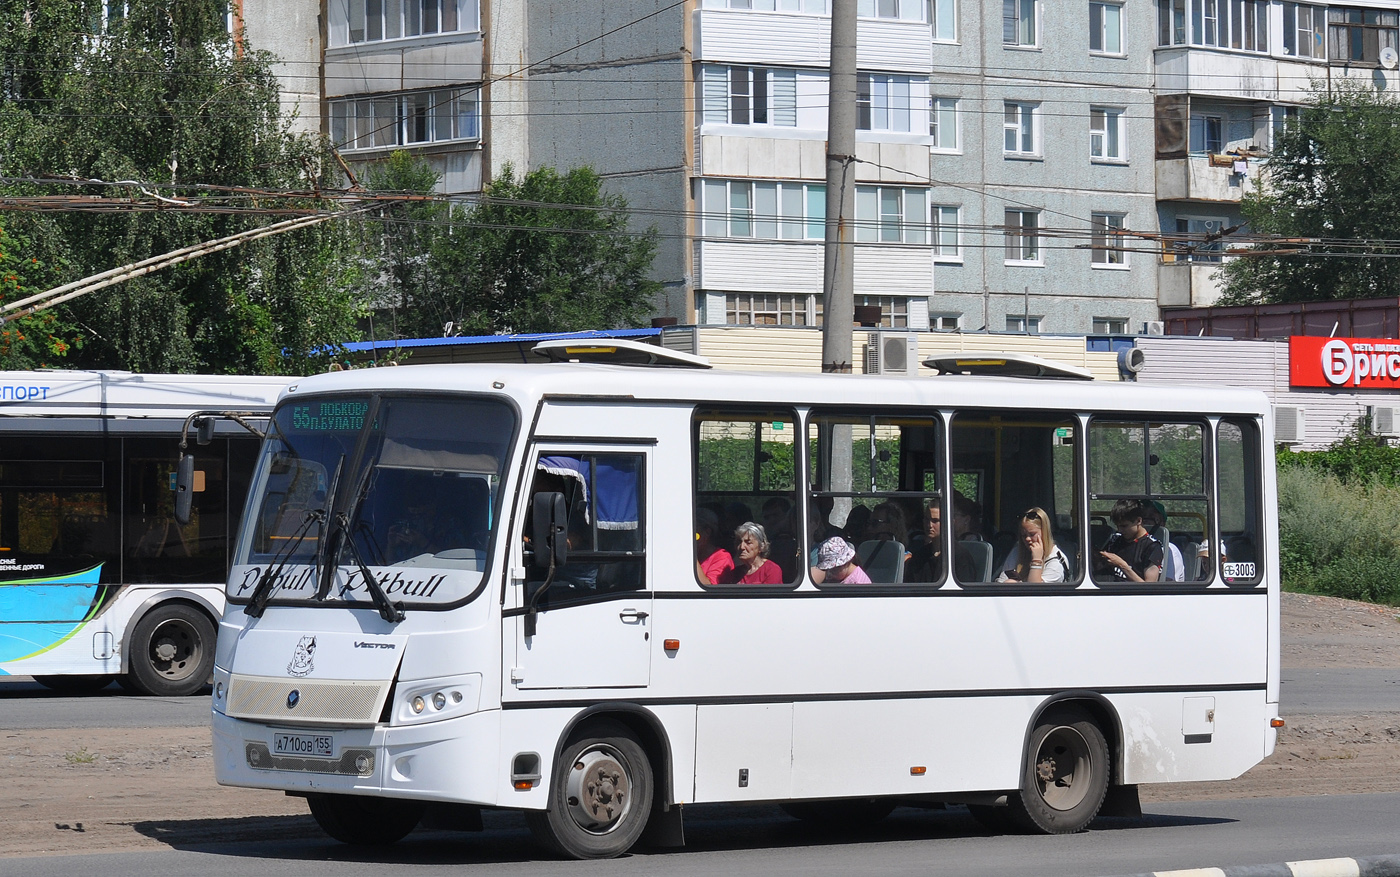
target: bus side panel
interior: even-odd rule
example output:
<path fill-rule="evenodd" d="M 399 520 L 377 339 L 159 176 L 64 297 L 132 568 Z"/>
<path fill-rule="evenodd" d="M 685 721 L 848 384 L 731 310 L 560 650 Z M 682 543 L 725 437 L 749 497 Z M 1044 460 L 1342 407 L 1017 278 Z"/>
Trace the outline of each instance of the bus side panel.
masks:
<path fill-rule="evenodd" d="M 1232 691 L 1118 695 L 1111 698 L 1122 722 L 1125 745 L 1123 756 L 1123 782 L 1128 784 L 1233 779 L 1266 757 L 1276 734 L 1267 722 L 1273 711 L 1265 702 L 1264 690 Z"/>

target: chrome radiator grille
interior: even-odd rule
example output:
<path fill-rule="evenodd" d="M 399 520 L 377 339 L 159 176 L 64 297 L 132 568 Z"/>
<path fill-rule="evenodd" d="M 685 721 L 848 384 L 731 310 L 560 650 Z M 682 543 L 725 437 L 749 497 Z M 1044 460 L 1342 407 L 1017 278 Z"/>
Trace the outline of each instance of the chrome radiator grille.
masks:
<path fill-rule="evenodd" d="M 385 698 L 391 686 L 391 681 L 327 680 L 288 679 L 239 675 L 235 674 L 229 679 L 226 715 L 235 718 L 286 724 L 332 724 L 340 726 L 374 725 L 380 716 Z"/>

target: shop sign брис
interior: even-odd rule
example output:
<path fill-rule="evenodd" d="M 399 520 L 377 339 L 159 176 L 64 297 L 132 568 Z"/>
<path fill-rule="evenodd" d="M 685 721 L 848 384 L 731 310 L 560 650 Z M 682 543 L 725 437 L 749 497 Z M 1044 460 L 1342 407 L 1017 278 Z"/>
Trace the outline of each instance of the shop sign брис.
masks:
<path fill-rule="evenodd" d="M 1389 339 L 1332 338 L 1316 336 L 1293 336 L 1289 338 L 1290 386 L 1297 387 L 1400 389 L 1400 341 Z"/>

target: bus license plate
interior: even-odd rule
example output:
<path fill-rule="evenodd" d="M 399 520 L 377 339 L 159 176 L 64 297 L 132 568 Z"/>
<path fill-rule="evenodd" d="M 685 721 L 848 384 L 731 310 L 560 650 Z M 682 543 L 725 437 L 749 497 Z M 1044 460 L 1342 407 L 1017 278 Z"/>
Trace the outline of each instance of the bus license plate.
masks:
<path fill-rule="evenodd" d="M 334 737 L 330 735 L 278 733 L 274 735 L 272 753 L 279 756 L 333 758 L 335 754 Z"/>

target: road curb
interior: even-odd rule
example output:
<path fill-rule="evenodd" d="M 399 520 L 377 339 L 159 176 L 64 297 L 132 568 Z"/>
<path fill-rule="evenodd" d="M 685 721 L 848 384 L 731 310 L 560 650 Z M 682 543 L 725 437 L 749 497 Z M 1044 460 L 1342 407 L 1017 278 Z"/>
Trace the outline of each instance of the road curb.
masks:
<path fill-rule="evenodd" d="M 1375 857 L 1322 859 L 1261 865 L 1250 865 L 1221 868 L 1214 867 L 1152 872 L 1124 877 L 1400 877 L 1400 854 L 1390 854 Z"/>

